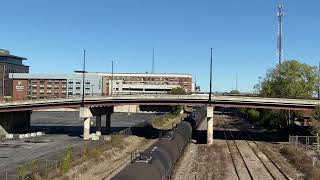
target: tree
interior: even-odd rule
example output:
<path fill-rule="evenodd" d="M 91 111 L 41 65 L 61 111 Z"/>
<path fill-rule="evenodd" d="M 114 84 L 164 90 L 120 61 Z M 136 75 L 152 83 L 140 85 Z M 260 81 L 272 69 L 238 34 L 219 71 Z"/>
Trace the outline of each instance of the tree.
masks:
<path fill-rule="evenodd" d="M 312 115 L 312 120 L 313 128 L 312 130 L 313 134 L 318 135 L 320 135 L 320 105 L 317 105 Z"/>
<path fill-rule="evenodd" d="M 186 92 L 184 88 L 180 87 L 175 87 L 177 88 L 172 88 L 169 93 L 175 95 L 182 95 L 186 94 Z"/>
<path fill-rule="evenodd" d="M 317 73 L 316 67 L 313 67 L 303 63 L 301 63 L 295 60 L 286 61 L 281 64 L 281 70 L 279 64 L 275 68 L 268 71 L 265 78 L 261 81 L 261 88 L 260 95 L 270 97 L 296 98 L 312 98 L 312 97 L 316 91 Z"/>
<path fill-rule="evenodd" d="M 316 91 L 317 77 L 317 72 L 316 67 L 313 67 L 304 63 L 301 63 L 295 60 L 289 60 L 291 61 L 286 61 L 281 64 L 281 68 L 278 64 L 274 69 L 270 69 L 266 74 L 266 76 L 261 82 L 261 86 L 255 85 L 256 90 L 260 96 L 271 97 L 294 98 L 303 98 L 305 99 L 312 98 Z M 263 117 L 260 121 L 264 124 L 268 124 L 270 126 L 285 127 L 291 122 L 293 124 L 295 117 L 302 116 L 302 113 L 297 111 L 277 110 L 266 110 L 262 112 Z"/>

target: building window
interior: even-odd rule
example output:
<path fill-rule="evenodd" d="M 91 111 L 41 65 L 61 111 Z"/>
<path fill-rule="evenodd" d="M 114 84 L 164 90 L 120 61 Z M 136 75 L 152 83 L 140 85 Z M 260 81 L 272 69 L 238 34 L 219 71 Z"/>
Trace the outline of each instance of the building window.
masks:
<path fill-rule="evenodd" d="M 68 89 L 73 89 L 73 85 L 68 85 Z"/>
<path fill-rule="evenodd" d="M 69 79 L 68 82 L 68 84 L 73 84 L 73 80 L 71 79 Z"/>
<path fill-rule="evenodd" d="M 68 95 L 73 95 L 73 92 L 72 91 L 68 91 Z"/>
<path fill-rule="evenodd" d="M 40 92 L 40 94 L 44 94 L 44 90 L 42 89 L 38 92 Z"/>
<path fill-rule="evenodd" d="M 32 80 L 32 82 L 31 80 L 32 84 L 37 84 L 37 80 Z"/>
<path fill-rule="evenodd" d="M 47 90 L 47 94 L 52 94 L 52 91 L 51 90 Z"/>
<path fill-rule="evenodd" d="M 55 84 L 54 87 L 54 89 L 59 89 L 59 85 L 57 84 Z"/>
<path fill-rule="evenodd" d="M 76 86 L 76 90 L 80 90 L 80 86 Z"/>
<path fill-rule="evenodd" d="M 76 84 L 81 84 L 81 80 L 77 79 L 76 80 Z"/>
<path fill-rule="evenodd" d="M 90 84 L 90 80 L 86 80 L 85 84 Z"/>
<path fill-rule="evenodd" d="M 47 80 L 47 84 L 51 84 L 52 82 L 52 80 Z"/>
<path fill-rule="evenodd" d="M 66 94 L 66 91 L 62 91 L 62 94 Z"/>
<path fill-rule="evenodd" d="M 87 90 L 90 89 L 90 85 L 85 85 L 85 89 Z"/>
<path fill-rule="evenodd" d="M 66 89 L 66 85 L 62 85 L 62 87 L 61 85 L 62 89 Z"/>
<path fill-rule="evenodd" d="M 40 80 L 40 84 L 44 84 L 45 82 L 45 80 Z"/>
<path fill-rule="evenodd" d="M 40 89 L 44 89 L 44 84 L 40 84 Z"/>
<path fill-rule="evenodd" d="M 48 84 L 50 85 L 47 84 L 47 88 L 52 88 L 52 85 Z"/>
<path fill-rule="evenodd" d="M 66 80 L 62 80 L 62 82 L 61 80 L 62 84 L 66 84 Z"/>
<path fill-rule="evenodd" d="M 37 90 L 32 90 L 32 94 L 37 94 Z"/>
<path fill-rule="evenodd" d="M 58 91 L 54 91 L 55 96 L 56 94 L 60 94 L 59 93 Z"/>

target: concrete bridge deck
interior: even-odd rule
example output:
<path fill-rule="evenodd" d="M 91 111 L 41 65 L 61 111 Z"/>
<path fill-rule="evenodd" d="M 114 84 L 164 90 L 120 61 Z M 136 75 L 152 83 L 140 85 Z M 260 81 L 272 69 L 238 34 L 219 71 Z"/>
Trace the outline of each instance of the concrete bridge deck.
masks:
<path fill-rule="evenodd" d="M 212 101 L 208 102 L 208 94 L 197 95 L 127 95 L 105 96 L 101 96 L 85 97 L 85 106 L 89 107 L 96 106 L 107 106 L 128 105 L 132 104 L 137 105 L 187 105 L 196 106 L 194 105 L 206 106 L 210 105 L 218 107 L 241 107 L 254 108 L 277 109 L 306 110 L 311 110 L 320 103 L 320 100 L 293 99 L 277 98 L 254 97 L 236 96 L 212 96 Z M 21 111 L 41 109 L 45 109 L 65 107 L 70 108 L 78 108 L 81 104 L 81 98 L 72 98 L 68 99 L 54 99 L 32 100 L 10 102 L 0 103 L 0 112 Z"/>

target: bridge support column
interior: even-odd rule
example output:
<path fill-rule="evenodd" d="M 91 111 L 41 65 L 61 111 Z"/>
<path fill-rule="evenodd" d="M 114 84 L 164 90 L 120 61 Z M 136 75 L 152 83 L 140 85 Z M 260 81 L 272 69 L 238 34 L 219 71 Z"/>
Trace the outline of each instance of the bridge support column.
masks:
<path fill-rule="evenodd" d="M 207 144 L 210 145 L 213 143 L 213 119 L 214 107 L 212 106 L 208 106 L 207 109 Z"/>
<path fill-rule="evenodd" d="M 111 132 L 111 113 L 107 113 L 106 116 L 106 135 L 110 134 Z"/>
<path fill-rule="evenodd" d="M 85 140 L 89 140 L 90 138 L 90 130 L 91 120 L 92 114 L 89 108 L 87 107 L 80 107 L 79 115 L 81 119 L 82 117 L 84 124 L 83 135 L 83 139 Z"/>
<path fill-rule="evenodd" d="M 96 118 L 96 134 L 100 134 L 99 133 L 101 134 L 101 115 L 97 115 Z"/>

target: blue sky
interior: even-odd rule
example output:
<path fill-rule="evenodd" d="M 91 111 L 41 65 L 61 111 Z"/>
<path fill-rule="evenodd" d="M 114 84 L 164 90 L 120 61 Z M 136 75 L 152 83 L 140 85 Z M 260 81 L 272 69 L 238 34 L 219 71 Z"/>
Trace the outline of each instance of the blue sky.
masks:
<path fill-rule="evenodd" d="M 219 91 L 230 91 L 235 85 L 236 73 L 238 73 L 238 90 L 250 92 L 260 76 L 264 75 L 266 71 L 277 63 L 276 51 L 277 27 L 276 6 L 280 1 L 284 6 L 284 59 L 296 59 L 315 66 L 320 59 L 320 20 L 320 1 L 314 0 L 305 1 L 297 0 L 284 1 L 268 0 L 136 0 L 53 0 L 1 0 L 0 48 L 7 49 L 13 54 L 29 58 L 26 64 L 31 66 L 31 73 L 69 73 L 82 67 L 82 50 L 87 49 L 87 71 L 111 71 L 111 59 L 116 59 L 115 72 L 145 72 L 151 70 L 152 48 L 155 48 L 156 72 L 173 73 L 190 73 L 196 77 L 203 90 L 208 90 L 210 47 L 214 48 L 214 59 L 213 89 Z"/>

